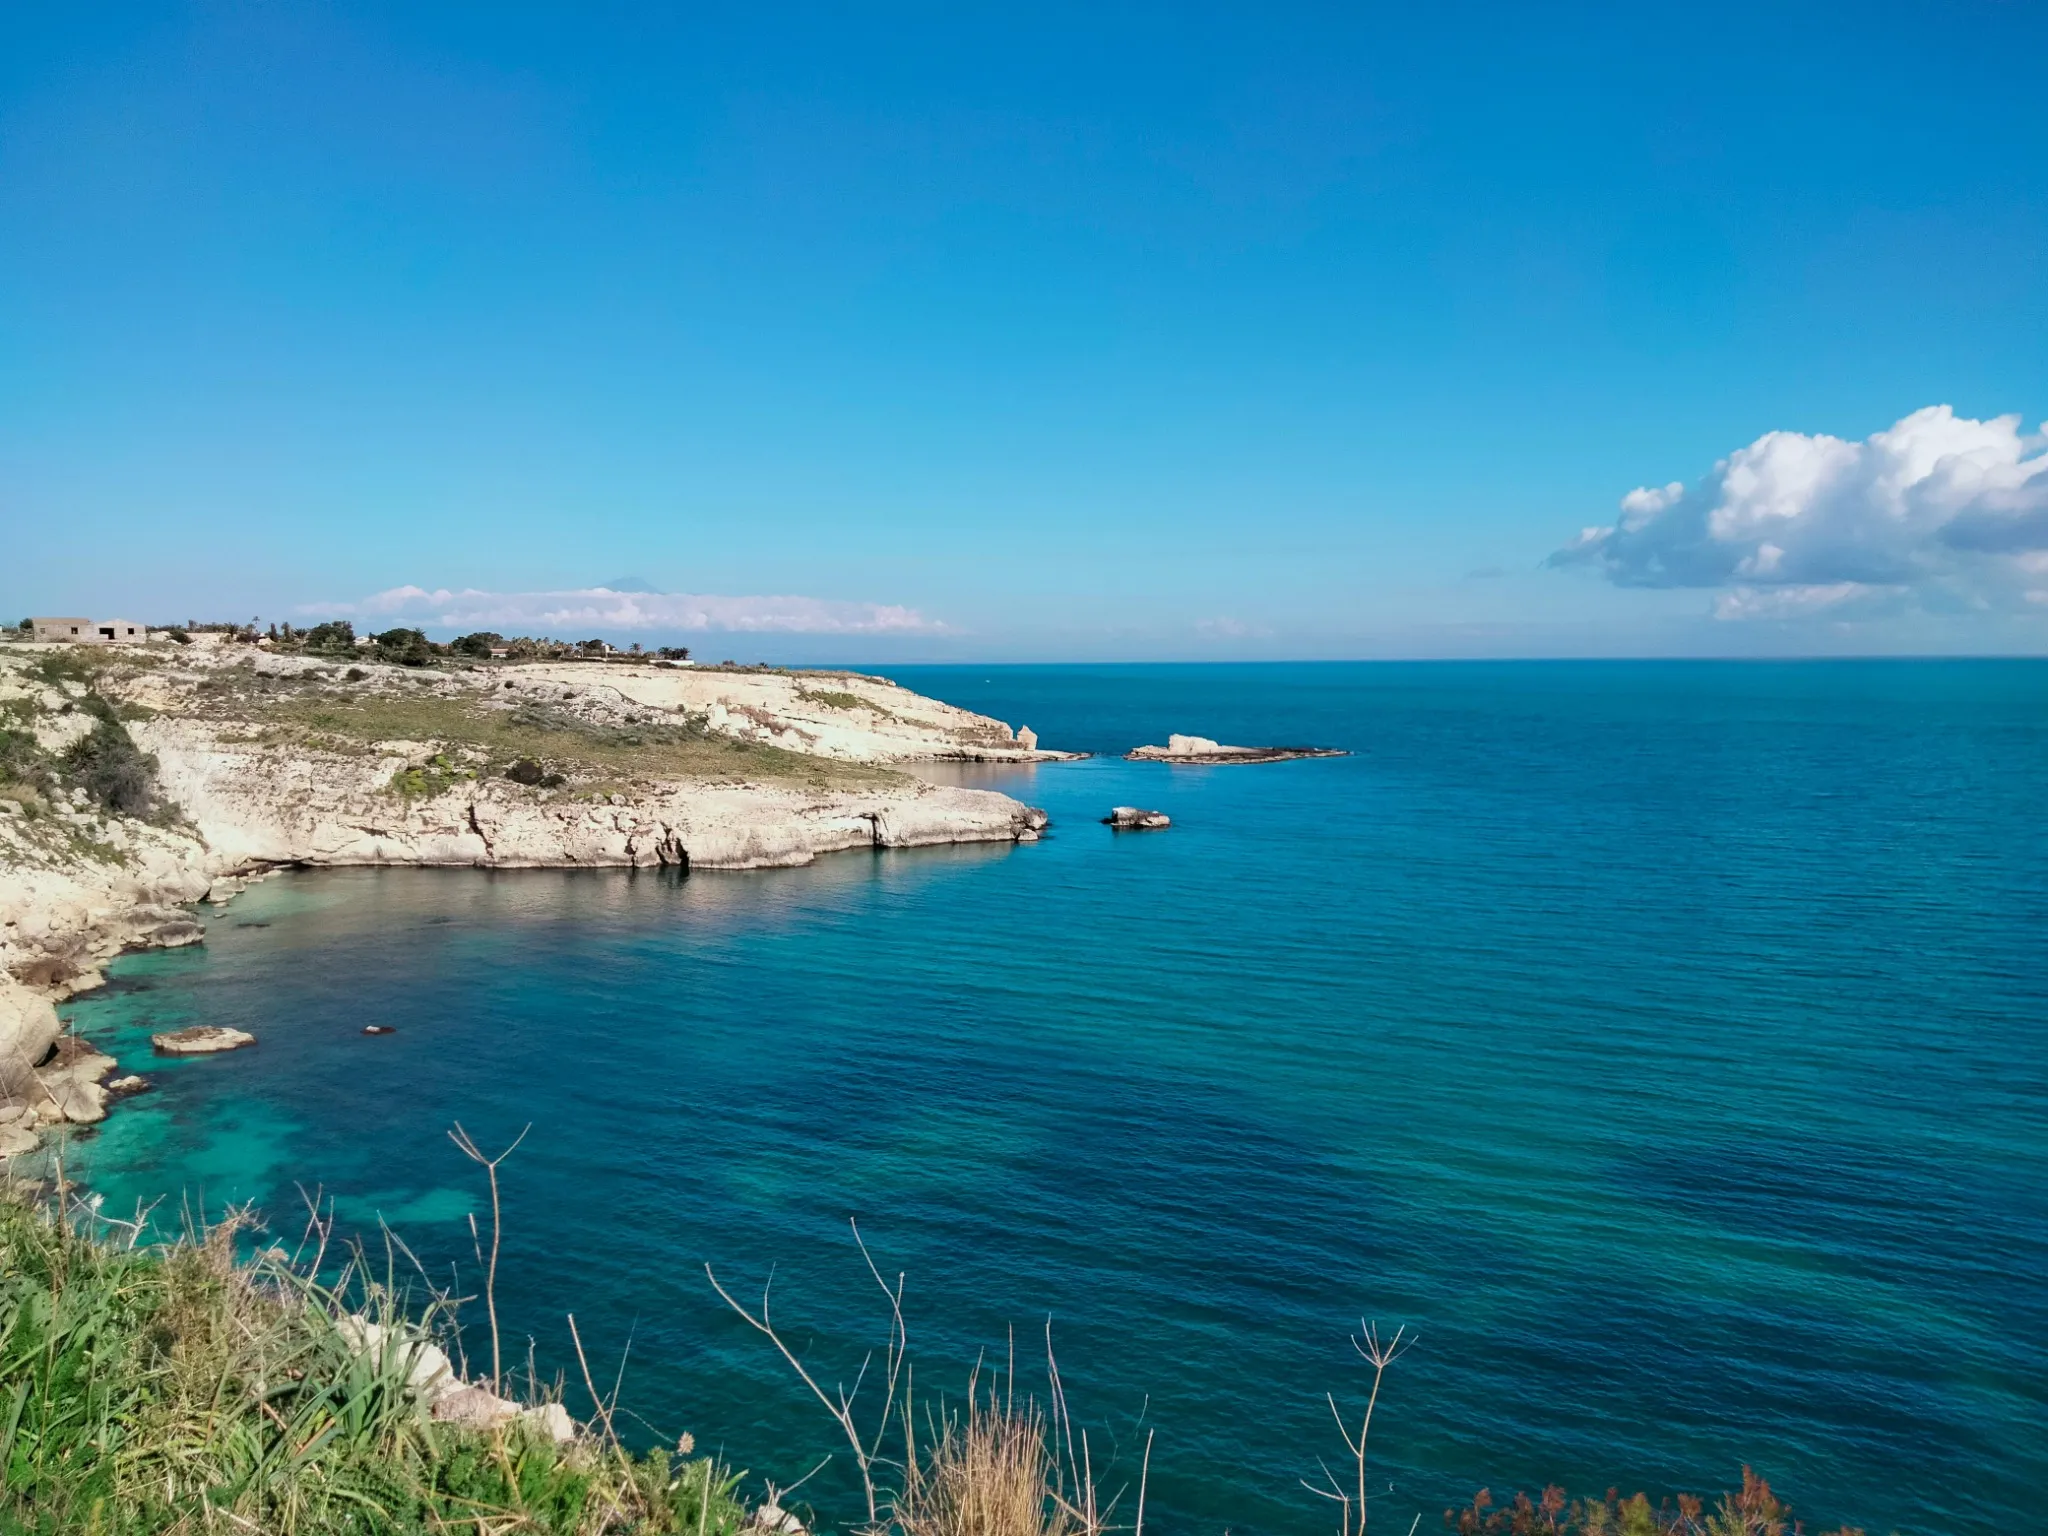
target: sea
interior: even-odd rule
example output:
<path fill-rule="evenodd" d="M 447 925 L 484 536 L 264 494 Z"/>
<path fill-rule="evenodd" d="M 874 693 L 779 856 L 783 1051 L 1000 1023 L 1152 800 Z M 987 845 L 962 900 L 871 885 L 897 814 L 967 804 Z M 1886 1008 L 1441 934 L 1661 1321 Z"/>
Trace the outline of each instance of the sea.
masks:
<path fill-rule="evenodd" d="M 1048 1344 L 1097 1485 L 1158 1532 L 1325 1532 L 1338 1510 L 1306 1485 L 1355 1479 L 1331 1406 L 1356 1429 L 1375 1375 L 1352 1341 L 1368 1327 L 1407 1346 L 1384 1372 L 1367 1446 L 1372 1530 L 1434 1530 L 1479 1490 L 1714 1494 L 1754 1467 L 1815 1531 L 2016 1533 L 2048 1518 L 2048 661 L 1872 660 L 876 668 L 904 684 L 1096 755 L 1073 764 L 925 769 L 1046 808 L 1041 843 L 848 853 L 778 872 L 309 870 L 275 877 L 208 915 L 203 946 L 127 957 L 66 1015 L 154 1085 L 67 1153 L 115 1215 L 148 1201 L 169 1225 L 251 1201 L 288 1248 L 317 1200 L 385 1274 L 462 1295 L 471 1369 L 491 1351 L 481 1300 L 491 1210 L 483 1173 L 450 1142 L 457 1125 L 504 1160 L 497 1298 L 506 1366 L 564 1378 L 571 1408 L 590 1413 L 568 1315 L 629 1439 L 694 1445 L 783 1488 L 829 1530 L 863 1514 L 844 1437 L 783 1359 L 712 1287 L 769 1318 L 823 1388 L 862 1382 L 856 1413 L 876 1412 L 890 1307 L 862 1252 L 902 1295 L 918 1423 L 958 1410 L 973 1380 L 1045 1396 Z M 1344 757 L 1219 768 L 1124 762 L 1122 752 L 1179 730 L 1239 743 L 1343 747 Z M 252 1030 L 259 1047 L 211 1060 L 153 1059 L 148 1034 L 201 1021 Z M 1100 821 L 1119 803 L 1167 811 L 1170 830 L 1120 833 Z"/>

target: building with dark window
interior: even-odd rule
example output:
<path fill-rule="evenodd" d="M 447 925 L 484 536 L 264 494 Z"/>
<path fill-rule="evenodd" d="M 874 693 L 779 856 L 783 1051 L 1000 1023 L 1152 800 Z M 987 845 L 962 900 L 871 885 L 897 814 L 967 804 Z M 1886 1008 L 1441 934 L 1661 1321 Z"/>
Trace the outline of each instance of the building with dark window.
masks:
<path fill-rule="evenodd" d="M 95 620 L 71 617 L 37 617 L 30 620 L 33 640 L 86 644 L 124 644 L 143 643 L 149 638 L 146 626 L 123 620 Z"/>

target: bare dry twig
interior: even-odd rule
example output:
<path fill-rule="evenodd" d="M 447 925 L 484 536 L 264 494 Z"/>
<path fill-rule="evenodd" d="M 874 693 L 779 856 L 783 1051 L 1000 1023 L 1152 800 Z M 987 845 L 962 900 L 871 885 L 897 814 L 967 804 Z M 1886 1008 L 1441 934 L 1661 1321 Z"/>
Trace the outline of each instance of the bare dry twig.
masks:
<path fill-rule="evenodd" d="M 1356 1470 L 1356 1502 L 1324 1465 L 1324 1475 L 1330 1486 L 1327 1490 L 1303 1480 L 1303 1487 L 1340 1505 L 1340 1536 L 1365 1536 L 1368 1515 L 1366 1487 L 1367 1439 L 1386 1369 L 1416 1341 L 1402 1325 L 1391 1338 L 1382 1340 L 1375 1322 L 1361 1320 L 1363 1337 L 1353 1336 L 1351 1341 L 1358 1354 L 1374 1367 L 1373 1383 L 1359 1430 L 1354 1438 L 1332 1394 L 1325 1395 L 1341 1436 L 1352 1455 Z"/>
<path fill-rule="evenodd" d="M 498 1262 L 502 1227 L 498 1168 L 517 1149 L 531 1129 L 530 1122 L 512 1143 L 494 1158 L 484 1155 L 464 1127 L 458 1121 L 449 1134 L 450 1139 L 465 1155 L 486 1168 L 492 1202 L 493 1234 L 486 1276 L 486 1300 L 492 1345 L 491 1391 L 500 1393 L 502 1374 L 499 1325 L 495 1302 L 495 1278 Z"/>
<path fill-rule="evenodd" d="M 722 1286 L 708 1262 L 705 1267 L 708 1280 L 719 1295 L 747 1323 L 768 1338 L 844 1432 L 861 1476 L 871 1527 L 879 1520 L 880 1504 L 873 1473 L 892 1414 L 907 1353 L 907 1335 L 902 1309 L 904 1277 L 900 1272 L 893 1287 L 885 1281 L 859 1233 L 857 1222 L 850 1222 L 854 1239 L 875 1281 L 890 1304 L 890 1322 L 885 1354 L 886 1395 L 872 1436 L 864 1435 L 856 1419 L 855 1404 L 872 1360 L 872 1352 L 865 1357 L 851 1389 L 835 1383 L 834 1394 L 829 1396 L 775 1329 L 769 1316 L 773 1270 L 764 1286 L 758 1318 L 744 1307 Z"/>

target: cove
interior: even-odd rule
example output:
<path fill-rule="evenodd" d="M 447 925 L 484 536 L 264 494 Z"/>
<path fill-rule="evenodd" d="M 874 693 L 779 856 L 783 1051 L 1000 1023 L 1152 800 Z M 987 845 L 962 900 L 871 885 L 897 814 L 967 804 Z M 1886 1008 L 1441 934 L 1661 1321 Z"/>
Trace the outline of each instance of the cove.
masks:
<path fill-rule="evenodd" d="M 830 1425 L 703 1280 L 705 1261 L 745 1296 L 776 1266 L 777 1312 L 820 1364 L 850 1378 L 880 1318 L 845 1223 L 856 1217 L 880 1264 L 905 1271 L 921 1391 L 958 1393 L 976 1356 L 1054 1329 L 1074 1406 L 1132 1478 L 1145 1429 L 1156 1429 L 1150 1515 L 1163 1529 L 1320 1530 L 1325 1512 L 1297 1483 L 1338 1447 L 1321 1394 L 1356 1395 L 1364 1372 L 1345 1341 L 1362 1315 L 1418 1328 L 1423 1342 L 1393 1372 L 1374 1435 L 1388 1525 L 1425 1524 L 1478 1487 L 1721 1488 L 1750 1460 L 1809 1518 L 1920 1532 L 2019 1529 L 2048 1472 L 2048 1041 L 2048 853 L 2037 805 L 2048 771 L 2048 665 L 1972 662 L 891 669 L 907 686 L 1035 728 L 1046 745 L 1115 753 L 1174 732 L 1347 747 L 1348 759 L 1199 769 L 1098 759 L 1015 771 L 952 770 L 1051 811 L 1041 844 L 836 855 L 805 869 L 742 874 L 357 870 L 280 875 L 212 916 L 203 948 L 132 956 L 66 1013 L 155 1087 L 70 1151 L 108 1200 L 256 1201 L 288 1233 L 301 1184 L 326 1191 L 358 1231 L 388 1221 L 433 1273 L 476 1285 L 467 1222 L 482 1188 L 444 1133 L 458 1119 L 489 1146 L 533 1129 L 505 1172 L 508 1226 L 500 1298 L 516 1353 L 571 1370 L 565 1311 L 610 1367 L 631 1338 L 625 1402 L 647 1421 L 786 1484 L 831 1450 Z M 149 1033 L 201 1021 L 251 1029 L 258 1048 L 203 1062 L 150 1059 Z M 1095 823 L 1115 803 L 1169 811 L 1172 831 L 1123 835 Z M 806 1492 L 848 1511 L 836 1466 Z"/>

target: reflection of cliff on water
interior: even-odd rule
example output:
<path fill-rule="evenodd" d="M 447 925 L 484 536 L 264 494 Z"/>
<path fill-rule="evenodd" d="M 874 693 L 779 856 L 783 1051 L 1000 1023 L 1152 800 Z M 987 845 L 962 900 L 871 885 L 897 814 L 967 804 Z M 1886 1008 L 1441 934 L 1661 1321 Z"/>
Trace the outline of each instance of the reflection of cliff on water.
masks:
<path fill-rule="evenodd" d="M 897 769 L 927 782 L 942 786 L 994 790 L 1028 802 L 1028 793 L 1038 779 L 1039 765 L 1034 763 L 947 761 L 895 763 Z"/>
<path fill-rule="evenodd" d="M 856 893 L 910 888 L 1000 862 L 1014 854 L 1012 843 L 974 843 L 899 850 L 856 850 L 822 856 L 806 867 L 749 871 L 701 871 L 685 876 L 673 868 L 488 870 L 421 868 L 357 868 L 285 872 L 242 895 L 210 924 L 209 946 L 231 950 L 239 929 L 262 927 L 262 949 L 318 948 L 346 938 L 378 933 L 390 940 L 543 925 L 570 933 L 578 929 L 687 928 L 713 939 L 736 927 L 768 929 L 851 905 Z"/>

